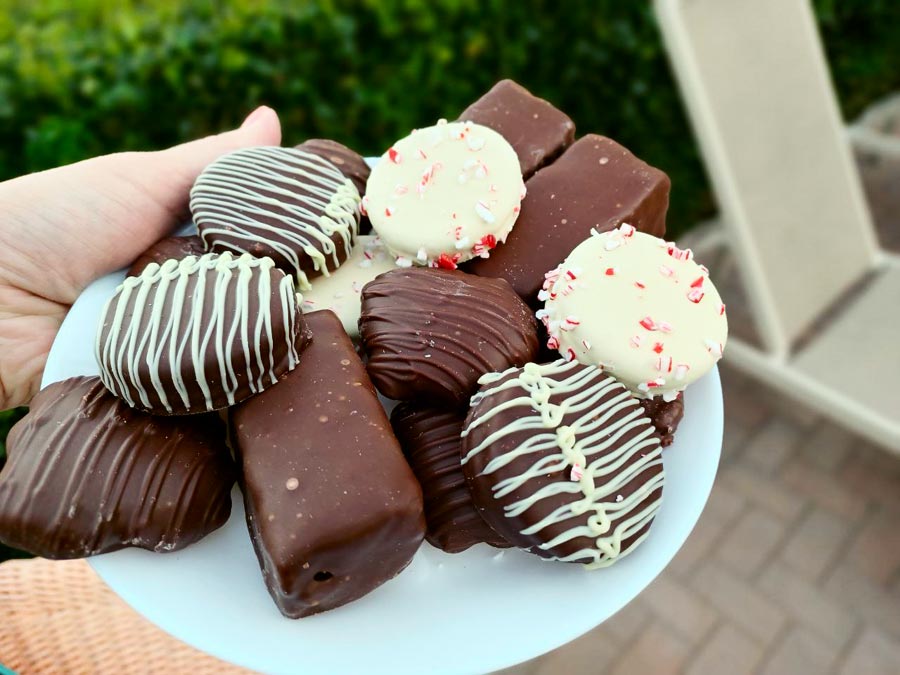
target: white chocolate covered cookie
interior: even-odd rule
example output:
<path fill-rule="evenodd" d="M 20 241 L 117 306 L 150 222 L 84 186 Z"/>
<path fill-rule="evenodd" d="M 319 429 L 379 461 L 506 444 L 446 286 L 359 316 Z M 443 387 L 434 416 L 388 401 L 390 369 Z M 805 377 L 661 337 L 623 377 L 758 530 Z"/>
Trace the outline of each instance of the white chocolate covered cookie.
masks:
<path fill-rule="evenodd" d="M 453 269 L 460 263 L 478 256 L 487 257 L 491 249 L 506 239 L 518 216 L 525 188 L 518 159 L 511 145 L 494 130 L 472 123 L 443 121 L 434 126 L 418 130 L 394 144 L 383 156 L 370 175 L 363 204 L 375 229 L 400 266 L 423 265 Z"/>
<path fill-rule="evenodd" d="M 312 288 L 302 294 L 302 309 L 303 313 L 326 309 L 332 310 L 338 317 L 347 333 L 354 339 L 359 336 L 358 321 L 361 309 L 361 293 L 363 286 L 377 276 L 394 268 L 394 258 L 387 251 L 377 236 L 359 236 L 348 259 L 328 277 L 318 277 L 312 281 Z"/>
<path fill-rule="evenodd" d="M 594 235 L 576 247 L 564 262 L 548 274 L 539 298 L 545 301 L 545 308 L 536 314 L 549 332 L 548 346 L 567 358 L 602 366 L 641 398 L 661 396 L 670 401 L 688 385 L 709 371 L 722 356 L 727 337 L 725 307 L 705 268 L 693 261 L 691 252 L 623 224 L 618 229 Z"/>

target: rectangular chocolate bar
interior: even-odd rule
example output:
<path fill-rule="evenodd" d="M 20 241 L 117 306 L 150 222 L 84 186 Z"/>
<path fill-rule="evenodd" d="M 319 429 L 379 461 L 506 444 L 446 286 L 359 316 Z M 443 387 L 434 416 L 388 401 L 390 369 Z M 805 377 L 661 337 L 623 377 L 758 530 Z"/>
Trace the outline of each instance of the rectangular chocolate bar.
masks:
<path fill-rule="evenodd" d="M 609 138 L 592 134 L 580 138 L 553 164 L 539 171 L 526 183 L 527 193 L 518 219 L 506 241 L 491 252 L 489 258 L 477 258 L 463 266 L 466 271 L 483 276 L 505 278 L 522 298 L 533 304 L 543 283 L 545 273 L 560 264 L 575 247 L 590 235 L 591 229 L 606 231 L 626 222 L 643 232 L 661 237 L 665 235 L 665 217 L 668 206 L 670 180 L 666 174 L 642 161 L 625 148 Z"/>
<path fill-rule="evenodd" d="M 313 336 L 297 367 L 275 386 L 235 407 L 231 413 L 232 439 L 243 469 L 242 486 L 249 530 L 269 592 L 284 615 L 293 619 L 332 609 L 362 597 L 403 570 L 411 560 L 423 539 L 425 527 L 421 489 L 406 461 L 366 370 L 336 315 L 326 310 L 305 315 Z"/>
<path fill-rule="evenodd" d="M 469 121 L 486 126 L 501 134 L 515 150 L 519 158 L 523 176 L 526 180 L 539 169 L 557 158 L 574 140 L 575 126 L 572 120 L 564 113 L 545 100 L 532 95 L 529 91 L 514 81 L 507 79 L 499 82 L 460 115 L 460 121 Z"/>

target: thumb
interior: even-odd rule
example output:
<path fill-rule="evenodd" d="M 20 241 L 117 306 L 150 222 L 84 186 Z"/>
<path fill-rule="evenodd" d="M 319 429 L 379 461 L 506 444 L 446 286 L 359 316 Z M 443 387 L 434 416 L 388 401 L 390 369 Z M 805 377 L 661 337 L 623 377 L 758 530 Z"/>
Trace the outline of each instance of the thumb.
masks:
<path fill-rule="evenodd" d="M 161 151 L 150 153 L 152 167 L 147 167 L 150 172 L 146 186 L 160 190 L 155 199 L 161 204 L 166 204 L 172 213 L 186 216 L 188 194 L 196 178 L 206 166 L 224 154 L 246 147 L 266 145 L 279 145 L 281 141 L 281 131 L 279 119 L 275 111 L 269 107 L 261 106 L 252 112 L 237 129 L 189 142 Z"/>
<path fill-rule="evenodd" d="M 239 128 L 233 130 L 186 143 L 152 154 L 162 171 L 174 171 L 182 179 L 189 182 L 188 189 L 202 170 L 210 163 L 222 155 L 241 148 L 265 145 L 279 145 L 281 141 L 281 131 L 279 119 L 275 111 L 267 106 L 261 106 L 252 112 Z"/>

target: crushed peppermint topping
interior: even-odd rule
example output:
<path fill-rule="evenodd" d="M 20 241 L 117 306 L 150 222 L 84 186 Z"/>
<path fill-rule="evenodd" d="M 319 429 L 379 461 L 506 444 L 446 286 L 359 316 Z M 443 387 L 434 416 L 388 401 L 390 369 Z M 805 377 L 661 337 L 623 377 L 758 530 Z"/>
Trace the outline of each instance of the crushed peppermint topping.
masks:
<path fill-rule="evenodd" d="M 391 162 L 395 164 L 399 164 L 402 163 L 402 155 L 394 148 L 392 147 L 388 149 L 388 157 Z"/>
<path fill-rule="evenodd" d="M 478 216 L 485 222 L 490 224 L 495 222 L 495 217 L 486 203 L 480 200 L 475 204 L 475 210 Z"/>
<path fill-rule="evenodd" d="M 696 304 L 700 302 L 703 298 L 705 294 L 700 288 L 694 288 L 688 292 L 687 297 L 690 301 Z"/>
<path fill-rule="evenodd" d="M 395 260 L 395 264 L 399 267 L 407 268 L 412 266 L 412 262 L 410 259 L 403 256 L 397 256 Z"/>
<path fill-rule="evenodd" d="M 570 480 L 575 482 L 580 481 L 583 475 L 583 470 L 581 466 L 577 464 L 573 464 L 570 473 Z"/>

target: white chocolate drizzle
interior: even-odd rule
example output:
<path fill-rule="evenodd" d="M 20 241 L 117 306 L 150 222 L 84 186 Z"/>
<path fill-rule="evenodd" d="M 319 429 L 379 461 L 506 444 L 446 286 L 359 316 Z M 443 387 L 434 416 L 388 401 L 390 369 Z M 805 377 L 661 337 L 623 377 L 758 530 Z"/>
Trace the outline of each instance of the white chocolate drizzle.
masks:
<path fill-rule="evenodd" d="M 490 475 L 524 456 L 533 455 L 534 461 L 523 473 L 496 481 L 492 488 L 496 500 L 520 490 L 530 481 L 558 471 L 577 480 L 558 480 L 545 485 L 503 508 L 507 518 L 519 516 L 543 500 L 571 494 L 574 501 L 566 502 L 520 533 L 528 536 L 583 514 L 585 523 L 574 526 L 539 545 L 545 551 L 579 537 L 593 538 L 595 546 L 550 559 L 584 563 L 590 569 L 608 566 L 632 550 L 646 537 L 646 531 L 623 552 L 622 543 L 648 527 L 660 507 L 661 495 L 648 504 L 648 495 L 661 492 L 664 482 L 661 450 L 652 426 L 640 406 L 624 386 L 597 368 L 560 360 L 544 365 L 529 363 L 523 367 L 481 376 L 480 385 L 497 385 L 480 391 L 472 398 L 471 406 L 474 411 L 487 399 L 504 390 L 521 389 L 523 394 L 505 402 L 484 407 L 462 433 L 463 438 L 504 411 L 517 410 L 514 420 L 488 435 L 462 458 L 462 464 L 507 437 L 528 432 L 526 440 L 488 461 L 480 475 Z M 624 489 L 635 477 L 658 466 L 652 477 L 631 494 L 622 498 Z"/>
<path fill-rule="evenodd" d="M 360 197 L 355 185 L 332 164 L 319 156 L 296 149 L 276 147 L 253 147 L 230 153 L 208 166 L 200 175 L 191 190 L 190 208 L 206 246 L 216 243 L 238 253 L 255 253 L 260 243 L 288 262 L 301 290 L 308 290 L 310 286 L 306 273 L 301 269 L 303 255 L 312 260 L 314 270 L 328 277 L 329 267 L 336 268 L 343 262 L 332 236 L 338 233 L 348 255 L 357 232 L 360 212 Z"/>
<path fill-rule="evenodd" d="M 273 322 L 281 317 L 289 370 L 295 366 L 299 357 L 295 342 L 298 302 L 291 277 L 286 275 L 272 288 L 274 262 L 269 258 L 256 259 L 248 254 L 235 258 L 228 252 L 150 264 L 139 277 L 127 277 L 104 307 L 95 346 L 95 352 L 104 385 L 132 407 L 155 408 L 149 394 L 151 390 L 166 411 L 215 409 L 213 391 L 224 390 L 229 405 L 236 403 L 239 381 L 235 357 L 242 356 L 247 383 L 254 394 L 277 382 Z M 209 369 L 208 354 L 212 347 L 217 368 Z M 189 395 L 199 389 L 203 397 L 203 406 Z M 177 393 L 178 401 L 170 400 L 166 385 Z M 181 366 L 186 360 L 192 367 L 187 375 Z"/>

